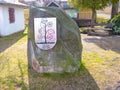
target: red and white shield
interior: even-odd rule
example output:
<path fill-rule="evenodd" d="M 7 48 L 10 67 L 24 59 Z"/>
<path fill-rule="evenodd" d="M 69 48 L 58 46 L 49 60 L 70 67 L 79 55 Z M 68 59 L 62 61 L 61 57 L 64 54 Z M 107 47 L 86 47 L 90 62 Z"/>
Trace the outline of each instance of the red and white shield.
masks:
<path fill-rule="evenodd" d="M 52 18 L 34 18 L 34 30 L 35 42 L 38 47 L 43 50 L 47 50 L 52 49 L 55 45 L 57 41 L 57 26 L 56 22 L 57 24 L 56 19 L 55 17 L 50 17 Z"/>

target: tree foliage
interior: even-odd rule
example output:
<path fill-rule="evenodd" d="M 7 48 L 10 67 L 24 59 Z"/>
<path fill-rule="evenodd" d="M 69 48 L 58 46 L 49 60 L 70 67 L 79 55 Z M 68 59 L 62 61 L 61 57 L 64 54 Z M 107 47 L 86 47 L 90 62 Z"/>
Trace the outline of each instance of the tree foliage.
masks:
<path fill-rule="evenodd" d="M 117 4 L 119 1 L 120 0 L 109 0 L 109 2 L 113 5 Z"/>
<path fill-rule="evenodd" d="M 93 8 L 97 10 L 102 9 L 107 6 L 108 3 L 106 2 L 109 0 L 68 0 L 69 4 L 77 9 L 85 8 L 88 9 L 92 9 Z"/>
<path fill-rule="evenodd" d="M 113 5 L 117 3 L 119 0 L 68 0 L 68 2 L 70 5 L 70 6 L 74 7 L 78 10 L 83 9 L 91 9 L 92 11 L 92 22 L 95 22 L 96 20 L 96 10 L 104 9 L 104 8 L 110 4 L 114 4 Z"/>

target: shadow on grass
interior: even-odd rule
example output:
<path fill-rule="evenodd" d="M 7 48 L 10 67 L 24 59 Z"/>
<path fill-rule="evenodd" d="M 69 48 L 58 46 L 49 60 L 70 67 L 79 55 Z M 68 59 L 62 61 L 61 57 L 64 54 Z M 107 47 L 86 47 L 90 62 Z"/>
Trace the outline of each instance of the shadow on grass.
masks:
<path fill-rule="evenodd" d="M 105 50 L 111 50 L 117 53 L 120 53 L 120 42 L 119 42 L 120 40 L 120 36 L 107 36 L 105 37 L 99 36 L 99 38 L 93 36 L 93 37 L 88 38 L 90 37 L 88 37 L 83 40 L 89 43 L 93 43 L 100 47 L 101 48 Z"/>
<path fill-rule="evenodd" d="M 26 33 L 23 33 L 23 31 L 9 36 L 1 37 L 0 38 L 0 54 L 2 52 L 11 46 L 23 37 L 27 35 Z"/>
<path fill-rule="evenodd" d="M 82 65 L 80 70 L 76 72 L 69 74 L 71 73 L 64 73 L 60 74 L 56 73 L 49 74 L 45 73 L 47 74 L 38 74 L 33 71 L 34 70 L 29 67 L 28 71 L 30 72 L 28 72 L 29 78 L 29 89 L 32 90 L 100 90 L 97 84 L 89 72 L 84 66 L 85 65 Z"/>

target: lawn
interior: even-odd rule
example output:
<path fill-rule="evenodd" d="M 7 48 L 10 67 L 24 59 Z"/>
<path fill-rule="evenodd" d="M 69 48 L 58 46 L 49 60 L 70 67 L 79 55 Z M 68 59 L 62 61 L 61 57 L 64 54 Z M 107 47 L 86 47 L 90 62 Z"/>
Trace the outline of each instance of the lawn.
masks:
<path fill-rule="evenodd" d="M 0 38 L 0 90 L 19 90 L 24 89 L 22 90 L 27 90 L 28 86 L 28 70 L 27 63 L 28 65 L 27 60 L 27 53 L 26 49 L 27 45 L 27 34 L 25 31 L 24 33 L 20 32 L 20 33 L 12 35 L 13 36 L 9 36 Z"/>
<path fill-rule="evenodd" d="M 120 36 L 111 36 L 103 37 L 82 35 L 83 50 L 82 61 L 82 65 L 80 71 L 70 74 L 66 73 L 60 74 L 45 74 L 43 75 L 35 73 L 30 67 L 28 70 L 27 53 L 27 32 L 25 31 L 24 33 L 20 33 L 5 37 L 0 38 L 0 90 L 29 90 L 27 89 L 34 90 L 115 90 L 119 85 L 120 87 L 120 68 L 119 70 L 120 62 L 120 47 L 119 49 L 120 43 Z"/>

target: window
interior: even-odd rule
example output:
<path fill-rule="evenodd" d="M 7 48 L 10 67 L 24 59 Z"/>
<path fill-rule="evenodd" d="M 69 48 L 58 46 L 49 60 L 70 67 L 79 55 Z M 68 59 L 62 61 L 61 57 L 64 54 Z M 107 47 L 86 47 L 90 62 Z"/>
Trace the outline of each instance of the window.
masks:
<path fill-rule="evenodd" d="M 15 12 L 14 8 L 9 8 L 9 21 L 10 23 L 14 23 L 15 21 Z"/>

